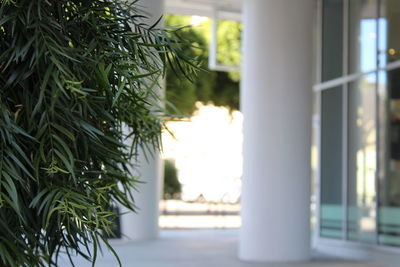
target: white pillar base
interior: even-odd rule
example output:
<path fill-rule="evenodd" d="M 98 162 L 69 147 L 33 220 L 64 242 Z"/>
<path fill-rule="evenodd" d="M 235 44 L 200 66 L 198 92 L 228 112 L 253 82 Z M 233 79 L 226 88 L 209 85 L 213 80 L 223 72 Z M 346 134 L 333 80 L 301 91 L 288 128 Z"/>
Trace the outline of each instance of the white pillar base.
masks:
<path fill-rule="evenodd" d="M 159 203 L 162 189 L 163 165 L 157 150 L 153 159 L 149 154 L 147 160 L 142 151 L 138 158 L 137 163 L 140 167 L 136 173 L 138 172 L 140 179 L 143 183 L 137 184 L 137 190 L 132 189 L 132 194 L 134 198 L 134 203 L 137 208 L 136 213 L 123 209 L 122 213 L 126 212 L 127 213 L 121 216 L 121 227 L 122 239 L 129 240 L 150 240 L 158 238 L 159 234 L 159 224 L 158 220 L 159 216 Z"/>

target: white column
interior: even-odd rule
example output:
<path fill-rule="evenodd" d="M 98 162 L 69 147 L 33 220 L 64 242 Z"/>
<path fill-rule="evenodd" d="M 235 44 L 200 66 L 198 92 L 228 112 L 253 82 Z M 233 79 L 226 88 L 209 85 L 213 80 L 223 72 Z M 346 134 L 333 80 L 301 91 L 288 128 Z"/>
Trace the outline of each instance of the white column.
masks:
<path fill-rule="evenodd" d="M 310 196 L 310 156 L 311 134 L 311 106 L 312 32 L 315 0 L 245 0 L 243 19 L 244 61 L 242 67 L 241 107 L 244 114 L 244 166 L 242 200 L 242 227 L 240 233 L 239 256 L 242 260 L 279 262 L 284 261 L 301 261 L 309 258 L 310 244 L 309 208 Z"/>
<path fill-rule="evenodd" d="M 162 161 L 159 155 L 158 156 L 159 151 L 156 151 L 154 157 L 148 154 L 148 158 L 146 159 L 144 151 L 140 151 L 139 156 L 135 162 L 139 167 L 134 172 L 140 176 L 140 181 L 144 182 L 137 185 L 137 190 L 132 189 L 132 193 L 135 201 L 135 205 L 137 208 L 136 213 L 124 209 L 125 214 L 121 217 L 121 226 L 122 238 L 128 240 L 149 240 L 158 238 L 159 232 L 158 220 L 159 214 L 159 204 L 162 187 L 163 167 Z"/>
<path fill-rule="evenodd" d="M 149 152 L 140 151 L 139 155 L 135 164 L 139 167 L 134 172 L 140 176 L 140 181 L 144 182 L 137 185 L 137 189 L 133 189 L 132 192 L 137 209 L 137 213 L 129 212 L 121 217 L 121 231 L 124 239 L 133 240 L 149 240 L 158 238 L 159 232 L 158 217 L 159 219 L 159 203 L 163 185 L 163 163 L 158 150 L 152 152 L 153 155 Z M 164 0 L 140 0 L 137 4 L 138 8 L 148 13 L 148 18 L 144 21 L 151 26 L 164 14 Z M 164 83 L 160 82 L 160 86 Z"/>

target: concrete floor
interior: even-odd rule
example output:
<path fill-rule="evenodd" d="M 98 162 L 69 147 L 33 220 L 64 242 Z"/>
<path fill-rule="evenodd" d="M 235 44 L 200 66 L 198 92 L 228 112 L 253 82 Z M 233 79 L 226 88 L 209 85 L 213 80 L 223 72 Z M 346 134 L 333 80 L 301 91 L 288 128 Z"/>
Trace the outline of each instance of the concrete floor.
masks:
<path fill-rule="evenodd" d="M 154 241 L 138 242 L 128 242 L 114 241 L 113 246 L 119 254 L 124 267 L 393 267 L 395 266 L 383 265 L 371 262 L 357 262 L 331 258 L 317 254 L 312 261 L 301 263 L 249 263 L 239 261 L 237 257 L 237 250 L 238 230 L 231 230 L 163 230 L 159 239 Z M 111 253 L 105 251 L 104 255 L 99 257 L 97 261 L 96 267 L 113 267 L 118 265 L 114 257 Z M 92 266 L 91 264 L 81 258 L 75 257 L 75 266 L 80 267 Z M 69 267 L 72 265 L 66 260 L 66 256 L 59 259 L 60 267 Z"/>

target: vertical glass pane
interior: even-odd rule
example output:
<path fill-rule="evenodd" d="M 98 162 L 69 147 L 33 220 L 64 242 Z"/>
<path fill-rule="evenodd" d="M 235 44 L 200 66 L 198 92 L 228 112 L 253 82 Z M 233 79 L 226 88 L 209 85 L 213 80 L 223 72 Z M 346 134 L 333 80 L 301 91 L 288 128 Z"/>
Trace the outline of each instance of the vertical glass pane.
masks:
<path fill-rule="evenodd" d="M 377 64 L 377 0 L 350 0 L 349 5 L 349 73 L 366 72 L 375 69 Z"/>
<path fill-rule="evenodd" d="M 400 246 L 400 95 L 399 70 L 394 70 L 380 75 L 380 93 L 383 100 L 381 109 L 386 111 L 387 121 L 386 125 L 381 125 L 382 129 L 382 134 L 387 143 L 380 148 L 385 154 L 380 157 L 381 168 L 385 168 L 385 172 L 380 176 L 379 185 L 379 215 L 378 219 L 379 227 L 378 237 L 381 244 L 389 245 Z M 385 104 L 385 96 L 387 100 Z"/>
<path fill-rule="evenodd" d="M 349 84 L 348 95 L 348 196 L 347 224 L 348 230 L 348 239 L 358 241 L 372 243 L 376 242 L 376 168 L 377 164 L 376 135 L 376 75 L 372 74 L 364 77 L 360 80 Z"/>
<path fill-rule="evenodd" d="M 380 66 L 385 66 L 386 64 L 400 59 L 400 35 L 398 31 L 400 27 L 400 0 L 381 0 L 380 14 L 379 23 L 379 58 Z"/>
<path fill-rule="evenodd" d="M 337 78 L 343 75 L 343 0 L 323 0 L 323 18 L 322 41 L 322 81 L 325 81 Z"/>
<path fill-rule="evenodd" d="M 321 197 L 320 224 L 320 233 L 322 237 L 336 238 L 341 239 L 343 235 L 342 225 L 343 221 L 342 190 L 342 143 L 343 107 L 342 96 L 343 92 L 341 87 L 337 87 L 326 90 L 322 92 L 321 121 Z"/>

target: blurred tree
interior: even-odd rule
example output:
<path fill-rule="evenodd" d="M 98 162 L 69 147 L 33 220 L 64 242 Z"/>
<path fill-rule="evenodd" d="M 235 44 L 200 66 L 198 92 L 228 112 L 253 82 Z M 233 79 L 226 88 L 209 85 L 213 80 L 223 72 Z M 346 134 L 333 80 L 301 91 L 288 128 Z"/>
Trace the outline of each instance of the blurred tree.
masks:
<path fill-rule="evenodd" d="M 170 160 L 165 160 L 164 163 L 164 191 L 163 189 L 164 195 L 164 199 L 167 199 L 174 198 L 181 193 L 181 185 L 178 179 L 177 170 L 174 161 Z"/>
<path fill-rule="evenodd" d="M 172 106 L 176 107 L 181 114 L 190 115 L 196 110 L 195 102 L 199 101 L 206 104 L 210 102 L 218 106 L 225 106 L 232 110 L 239 110 L 239 83 L 240 77 L 239 73 L 231 73 L 212 71 L 208 70 L 208 50 L 211 21 L 207 18 L 200 26 L 186 27 L 180 31 L 180 37 L 192 44 L 191 48 L 188 44 L 185 49 L 188 56 L 197 58 L 201 62 L 201 67 L 208 71 L 200 73 L 193 82 L 185 80 L 174 74 L 174 70 L 170 68 L 167 69 L 166 94 L 167 99 L 171 104 L 168 109 L 172 113 L 176 113 Z M 233 21 L 221 21 L 219 24 L 218 41 L 219 49 L 218 58 L 218 62 L 225 65 L 239 65 L 240 61 L 240 48 L 241 24 Z M 166 20 L 166 26 L 177 25 L 190 25 L 192 17 L 188 16 L 174 15 L 167 15 Z"/>
<path fill-rule="evenodd" d="M 241 60 L 241 42 L 242 24 L 239 22 L 225 20 L 221 20 L 218 24 L 217 40 L 218 40 L 217 62 L 222 65 L 231 66 L 240 66 Z M 232 81 L 236 82 L 240 82 L 240 72 L 233 71 L 228 73 L 229 77 Z"/>

